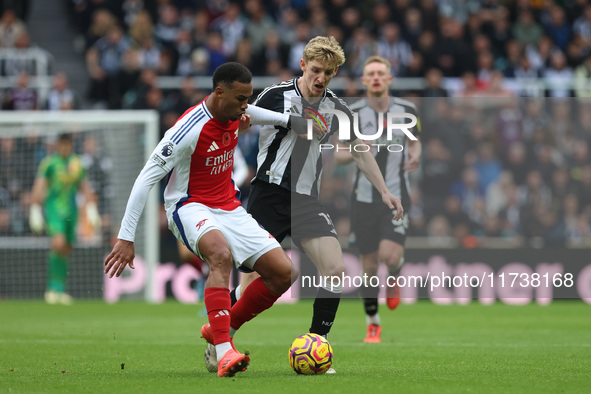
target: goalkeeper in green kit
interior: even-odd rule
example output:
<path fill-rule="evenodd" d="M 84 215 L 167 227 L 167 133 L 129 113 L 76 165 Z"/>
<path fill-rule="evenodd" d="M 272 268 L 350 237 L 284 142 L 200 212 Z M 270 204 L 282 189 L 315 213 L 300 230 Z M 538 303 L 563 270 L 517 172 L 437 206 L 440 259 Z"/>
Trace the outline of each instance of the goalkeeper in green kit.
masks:
<path fill-rule="evenodd" d="M 76 229 L 78 218 L 78 209 L 76 197 L 79 191 L 84 195 L 86 204 L 86 216 L 89 223 L 96 229 L 101 225 L 93 191 L 85 176 L 85 172 L 80 159 L 73 151 L 72 134 L 63 134 L 58 137 L 55 153 L 43 159 L 38 169 L 32 192 L 32 201 L 29 219 L 31 230 L 38 234 L 42 232 L 47 222 L 47 232 L 51 239 L 51 247 L 48 264 L 48 278 L 45 299 L 47 303 L 52 304 L 58 303 L 68 305 L 72 303 L 72 297 L 66 293 L 66 285 L 70 255 L 76 239 Z"/>

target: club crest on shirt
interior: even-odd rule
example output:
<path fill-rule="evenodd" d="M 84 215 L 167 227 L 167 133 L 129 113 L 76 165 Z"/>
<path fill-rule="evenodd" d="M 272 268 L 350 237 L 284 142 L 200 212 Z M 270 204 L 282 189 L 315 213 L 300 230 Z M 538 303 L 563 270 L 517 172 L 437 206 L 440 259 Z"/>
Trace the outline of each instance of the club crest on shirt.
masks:
<path fill-rule="evenodd" d="M 162 147 L 161 152 L 162 156 L 167 157 L 168 157 L 172 154 L 173 150 L 173 144 L 174 143 L 170 142 L 168 143 Z"/>

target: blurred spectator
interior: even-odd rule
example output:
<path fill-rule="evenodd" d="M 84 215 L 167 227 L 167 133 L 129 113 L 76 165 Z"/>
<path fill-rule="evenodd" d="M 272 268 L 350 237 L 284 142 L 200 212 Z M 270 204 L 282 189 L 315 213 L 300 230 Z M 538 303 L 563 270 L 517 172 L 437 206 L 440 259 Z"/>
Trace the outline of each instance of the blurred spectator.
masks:
<path fill-rule="evenodd" d="M 469 47 L 462 39 L 463 35 L 463 26 L 459 23 L 451 19 L 443 19 L 440 23 L 441 34 L 437 39 L 435 46 L 436 65 L 441 69 L 445 76 L 455 77 L 460 75 L 469 69 L 470 65 L 465 60 L 471 58 Z"/>
<path fill-rule="evenodd" d="M 4 60 L 2 75 L 7 76 L 16 76 L 22 72 L 25 72 L 30 75 L 37 75 L 42 71 L 37 69 L 38 64 L 34 58 L 25 56 L 23 57 L 18 57 L 9 57 Z M 30 41 L 30 37 L 27 32 L 23 32 L 16 37 L 14 45 L 14 49 L 21 50 L 27 50 L 33 48 L 37 49 L 39 52 L 44 53 L 48 61 L 50 60 L 51 56 L 49 53 L 37 47 L 33 47 Z M 43 71 L 45 74 L 51 70 L 48 69 Z"/>
<path fill-rule="evenodd" d="M 426 82 L 426 87 L 422 93 L 422 97 L 447 97 L 448 95 L 447 91 L 441 87 L 442 79 L 442 75 L 441 71 L 435 68 L 432 68 L 427 71 L 425 76 Z"/>
<path fill-rule="evenodd" d="M 172 47 L 177 37 L 178 32 L 180 28 L 179 17 L 178 11 L 174 5 L 166 4 L 159 9 L 159 18 L 154 28 L 154 36 L 162 46 L 168 47 Z"/>
<path fill-rule="evenodd" d="M 99 102 L 101 106 L 112 108 L 116 108 L 120 99 L 117 84 L 117 78 L 122 68 L 122 59 L 124 54 L 129 48 L 129 42 L 125 39 L 121 27 L 117 26 L 112 26 L 105 37 L 100 39 L 87 51 L 86 58 L 87 68 L 91 78 L 90 98 Z"/>
<path fill-rule="evenodd" d="M 519 13 L 517 21 L 513 25 L 512 29 L 512 33 L 515 39 L 520 43 L 524 45 L 536 44 L 539 41 L 543 34 L 543 29 L 535 20 L 532 13 L 529 9 L 523 11 Z"/>
<path fill-rule="evenodd" d="M 513 71 L 513 73 L 505 74 L 509 78 L 515 78 L 516 85 L 520 87 L 517 91 L 518 95 L 524 97 L 535 97 L 538 95 L 539 87 L 539 81 L 542 77 L 542 71 L 532 67 L 529 59 L 525 54 L 521 54 L 519 60 L 519 64 Z"/>
<path fill-rule="evenodd" d="M 404 74 L 411 60 L 412 52 L 410 45 L 405 40 L 401 38 L 400 29 L 398 25 L 394 23 L 387 23 L 382 29 L 378 43 L 377 50 L 377 54 L 388 60 L 392 66 L 391 68 L 393 76 L 400 76 Z M 363 63 L 364 59 L 361 59 L 361 63 Z"/>
<path fill-rule="evenodd" d="M 548 128 L 552 120 L 550 116 L 546 111 L 544 105 L 545 105 L 545 101 L 541 99 L 532 99 L 525 101 L 525 113 L 522 122 L 523 140 L 528 141 L 532 140 L 535 130 Z"/>
<path fill-rule="evenodd" d="M 478 147 L 478 156 L 474 164 L 474 168 L 478 175 L 479 185 L 481 190 L 486 193 L 490 185 L 496 182 L 502 171 L 502 166 L 495 153 L 493 145 L 488 142 L 482 142 Z"/>
<path fill-rule="evenodd" d="M 92 22 L 89 27 L 88 25 L 83 26 L 83 29 L 86 33 L 86 49 L 90 48 L 101 38 L 106 36 L 109 32 L 116 24 L 116 19 L 108 10 L 104 9 L 97 9 L 92 15 Z M 131 32 L 135 33 L 135 29 Z"/>
<path fill-rule="evenodd" d="M 575 181 L 581 181 L 583 174 L 583 170 L 591 161 L 591 156 L 589 150 L 589 142 L 584 139 L 579 139 L 575 145 L 574 150 L 572 155 L 568 161 L 568 165 L 571 176 Z"/>
<path fill-rule="evenodd" d="M 441 212 L 443 208 L 443 202 L 449 191 L 450 186 L 454 180 L 456 175 L 456 167 L 450 150 L 444 144 L 440 138 L 430 138 L 424 144 L 424 154 L 421 166 L 423 174 L 421 180 L 420 187 L 423 193 L 425 214 L 428 218 L 436 212 Z"/>
<path fill-rule="evenodd" d="M 501 154 L 506 154 L 511 145 L 523 139 L 522 121 L 523 119 L 517 101 L 511 100 L 506 100 L 501 103 L 503 104 L 502 108 L 498 111 L 497 118 L 497 147 Z"/>
<path fill-rule="evenodd" d="M 504 164 L 504 168 L 512 174 L 516 184 L 520 185 L 524 183 L 528 172 L 531 166 L 528 160 L 527 156 L 527 152 L 524 146 L 521 142 L 516 142 L 510 145 L 506 161 Z"/>
<path fill-rule="evenodd" d="M 296 33 L 296 40 L 292 46 L 289 54 L 288 65 L 289 69 L 296 75 L 299 75 L 301 73 L 300 62 L 303 56 L 303 50 L 307 43 L 310 38 L 310 32 L 308 24 L 302 23 L 297 26 Z"/>
<path fill-rule="evenodd" d="M 540 172 L 536 169 L 529 171 L 526 177 L 525 184 L 518 187 L 518 197 L 520 205 L 527 207 L 550 206 L 552 201 L 552 196 L 551 191 L 544 181 Z"/>
<path fill-rule="evenodd" d="M 5 96 L 5 101 L 2 107 L 6 109 L 21 111 L 24 110 L 33 110 L 37 109 L 38 94 L 36 89 L 29 87 L 29 75 L 25 72 L 21 72 L 18 76 L 15 87 L 8 90 Z"/>
<path fill-rule="evenodd" d="M 192 37 L 194 46 L 199 47 L 205 47 L 209 30 L 209 16 L 205 10 L 201 10 L 195 13 L 194 18 Z"/>
<path fill-rule="evenodd" d="M 505 51 L 507 44 L 512 37 L 511 29 L 511 25 L 508 19 L 508 16 L 506 12 L 498 12 L 495 18 L 492 23 L 493 28 L 490 34 L 492 49 L 495 57 L 498 57 L 506 55 Z"/>
<path fill-rule="evenodd" d="M 560 50 L 552 53 L 550 60 L 550 65 L 544 71 L 544 77 L 548 87 L 547 96 L 552 97 L 567 97 L 572 96 L 570 87 L 572 82 L 574 79 L 574 74 L 572 69 L 567 65 L 565 56 Z"/>
<path fill-rule="evenodd" d="M 551 180 L 550 187 L 552 194 L 552 203 L 554 208 L 558 209 L 562 203 L 563 200 L 567 198 L 568 195 L 572 194 L 576 194 L 578 190 L 574 182 L 570 179 L 568 170 L 562 166 L 556 168 L 551 175 Z"/>
<path fill-rule="evenodd" d="M 214 31 L 218 32 L 222 35 L 223 41 L 223 46 L 222 50 L 225 56 L 228 57 L 232 56 L 236 51 L 238 43 L 241 41 L 245 34 L 246 23 L 240 15 L 240 6 L 236 3 L 230 3 L 227 7 L 223 15 L 212 21 L 210 28 Z"/>
<path fill-rule="evenodd" d="M 452 234 L 449 222 L 443 215 L 439 214 L 430 219 L 426 227 L 427 229 L 427 236 L 429 240 L 429 244 L 433 247 L 441 246 L 445 246 L 449 247 L 449 240 Z"/>
<path fill-rule="evenodd" d="M 277 75 L 278 71 L 286 67 L 289 54 L 289 47 L 282 43 L 278 33 L 275 31 L 270 31 L 266 36 L 264 48 L 260 53 L 254 55 L 256 59 L 255 66 L 252 71 L 256 74 L 263 75 Z"/>
<path fill-rule="evenodd" d="M 47 100 L 46 107 L 49 111 L 80 109 L 79 100 L 77 96 L 68 86 L 68 80 L 66 74 L 62 72 L 59 72 L 54 75 L 53 82 L 53 86 L 49 93 Z"/>
<path fill-rule="evenodd" d="M 468 215 L 462 208 L 462 203 L 459 197 L 455 195 L 449 195 L 445 200 L 445 215 L 451 228 L 453 233 L 457 235 L 461 238 L 473 232 L 477 225 L 472 221 Z"/>
<path fill-rule="evenodd" d="M 408 42 L 412 49 L 416 49 L 418 46 L 419 38 L 423 30 L 422 16 L 420 11 L 416 8 L 410 8 L 405 12 L 405 17 L 402 36 L 406 42 Z"/>
<path fill-rule="evenodd" d="M 472 212 L 476 200 L 484 197 L 484 191 L 480 185 L 480 181 L 478 173 L 474 168 L 468 167 L 462 171 L 461 179 L 456 182 L 451 186 L 450 191 L 451 194 L 459 198 L 462 210 L 469 214 Z"/>
<path fill-rule="evenodd" d="M 574 76 L 574 84 L 576 96 L 582 98 L 587 98 L 591 97 L 591 54 L 585 58 L 584 62 L 575 69 Z"/>
<path fill-rule="evenodd" d="M 543 70 L 546 66 L 550 64 L 550 57 L 553 52 L 559 51 L 550 37 L 545 35 L 534 45 L 530 45 L 526 47 L 526 55 L 527 55 L 532 68 L 540 70 Z"/>
<path fill-rule="evenodd" d="M 579 178 L 576 183 L 578 190 L 577 195 L 580 196 L 580 202 L 582 209 L 587 215 L 591 215 L 591 164 L 587 164 L 580 169 L 580 174 Z"/>
<path fill-rule="evenodd" d="M 156 87 L 156 82 L 158 77 L 156 71 L 152 69 L 142 69 L 140 75 L 135 85 L 126 92 L 123 98 L 123 108 L 128 109 L 145 109 L 147 105 L 146 101 L 148 92 L 152 89 Z"/>
<path fill-rule="evenodd" d="M 208 74 L 212 75 L 216 68 L 227 61 L 227 59 L 223 53 L 223 40 L 221 34 L 216 32 L 210 32 L 207 37 L 207 43 L 206 48 L 208 53 L 209 65 Z"/>
<path fill-rule="evenodd" d="M 545 28 L 548 35 L 559 48 L 564 52 L 566 52 L 567 45 L 571 35 L 571 28 L 566 19 L 564 10 L 559 5 L 554 5 L 550 7 L 549 12 L 550 18 Z"/>
<path fill-rule="evenodd" d="M 357 77 L 362 75 L 364 62 L 371 56 L 379 52 L 379 43 L 377 48 L 376 44 L 367 30 L 367 29 L 360 27 L 356 28 L 350 38 L 346 42 L 343 49 L 346 51 L 347 55 L 345 65 L 349 75 Z"/>
<path fill-rule="evenodd" d="M 591 4 L 586 4 L 582 15 L 578 17 L 575 21 L 573 25 L 574 40 L 576 44 L 584 48 L 588 55 L 591 51 Z"/>
<path fill-rule="evenodd" d="M 291 47 L 296 41 L 297 37 L 297 33 L 296 32 L 301 22 L 300 22 L 298 14 L 293 8 L 287 8 L 282 11 L 277 27 L 277 31 L 283 43 Z M 339 14 L 334 14 L 340 18 L 340 12 Z M 331 15 L 329 12 L 329 18 Z"/>
<path fill-rule="evenodd" d="M 244 4 L 244 8 L 248 19 L 245 30 L 247 36 L 250 40 L 252 49 L 255 53 L 259 52 L 263 49 L 266 37 L 269 31 L 276 29 L 276 24 L 266 10 L 261 0 L 246 0 Z"/>
<path fill-rule="evenodd" d="M 497 177 L 496 181 L 490 184 L 486 191 L 486 200 L 487 202 L 486 211 L 489 216 L 494 216 L 499 214 L 507 206 L 509 189 L 515 186 L 511 172 L 505 170 Z"/>
<path fill-rule="evenodd" d="M 134 42 L 138 44 L 142 42 L 148 38 L 152 38 L 154 33 L 154 28 L 152 20 L 150 15 L 147 11 L 143 10 L 135 16 L 129 28 L 129 36 Z"/>
<path fill-rule="evenodd" d="M 361 15 L 358 9 L 352 7 L 348 7 L 343 10 L 341 14 L 341 20 L 339 24 L 343 31 L 343 38 L 346 42 L 352 35 L 355 29 L 357 29 L 362 23 Z"/>
<path fill-rule="evenodd" d="M 140 66 L 140 68 L 149 68 L 158 69 L 160 62 L 160 56 L 161 52 L 159 47 L 155 43 L 153 37 L 145 37 L 140 43 L 139 41 L 140 46 L 138 50 L 138 54 Z"/>
<path fill-rule="evenodd" d="M 11 48 L 15 46 L 16 38 L 27 32 L 25 24 L 20 20 L 16 16 L 14 10 L 10 9 L 6 9 L 2 14 L 0 21 L 0 48 Z"/>

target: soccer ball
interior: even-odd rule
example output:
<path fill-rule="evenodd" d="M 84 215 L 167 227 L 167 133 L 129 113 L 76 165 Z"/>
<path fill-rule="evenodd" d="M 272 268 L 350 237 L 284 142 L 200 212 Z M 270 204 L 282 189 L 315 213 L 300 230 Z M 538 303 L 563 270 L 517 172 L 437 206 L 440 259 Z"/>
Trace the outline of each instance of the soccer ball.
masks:
<path fill-rule="evenodd" d="M 296 338 L 293 342 L 289 350 L 289 359 L 291 368 L 298 374 L 313 375 L 323 374 L 331 367 L 333 355 L 331 346 L 325 338 L 317 334 L 309 333 Z"/>

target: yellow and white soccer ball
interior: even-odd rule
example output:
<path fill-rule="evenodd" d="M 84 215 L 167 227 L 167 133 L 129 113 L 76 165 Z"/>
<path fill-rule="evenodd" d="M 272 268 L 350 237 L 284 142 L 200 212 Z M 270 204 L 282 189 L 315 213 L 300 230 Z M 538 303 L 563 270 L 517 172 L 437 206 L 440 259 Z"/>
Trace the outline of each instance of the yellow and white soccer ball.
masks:
<path fill-rule="evenodd" d="M 289 357 L 290 365 L 295 372 L 299 374 L 312 375 L 317 375 L 326 373 L 331 366 L 333 357 L 333 353 L 330 343 L 323 337 L 317 334 L 310 333 L 297 337 L 293 342 L 289 350 Z"/>

